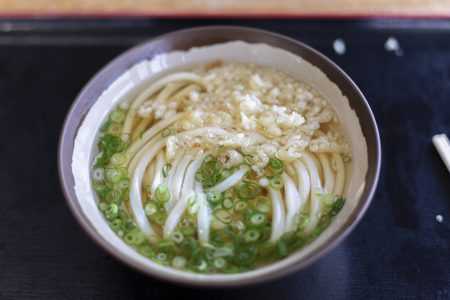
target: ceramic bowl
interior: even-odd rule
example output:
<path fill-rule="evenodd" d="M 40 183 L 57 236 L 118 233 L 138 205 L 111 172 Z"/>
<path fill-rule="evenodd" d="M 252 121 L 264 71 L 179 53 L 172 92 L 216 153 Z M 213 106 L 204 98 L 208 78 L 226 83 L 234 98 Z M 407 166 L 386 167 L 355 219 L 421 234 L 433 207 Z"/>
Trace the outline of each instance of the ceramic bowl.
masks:
<path fill-rule="evenodd" d="M 379 135 L 375 119 L 365 98 L 353 81 L 337 66 L 326 57 L 303 43 L 281 35 L 261 30 L 239 27 L 203 27 L 172 32 L 155 38 L 126 51 L 108 64 L 89 81 L 76 98 L 66 118 L 60 139 L 59 152 L 59 170 L 61 183 L 69 206 L 77 220 L 90 237 L 113 256 L 128 265 L 148 275 L 176 283 L 210 287 L 247 285 L 274 279 L 301 269 L 317 260 L 341 242 L 354 228 L 364 215 L 374 194 L 379 175 L 381 156 Z M 132 98 L 142 87 L 163 74 L 172 70 L 196 65 L 217 59 L 261 64 L 282 70 L 316 87 L 330 102 L 343 122 L 348 134 L 353 159 L 350 184 L 347 195 L 347 202 L 344 208 L 317 240 L 285 259 L 255 270 L 238 274 L 217 274 L 209 275 L 188 273 L 160 265 L 142 256 L 127 245 L 111 230 L 97 207 L 97 198 L 90 185 L 90 169 L 99 128 L 112 109 L 121 101 Z"/>

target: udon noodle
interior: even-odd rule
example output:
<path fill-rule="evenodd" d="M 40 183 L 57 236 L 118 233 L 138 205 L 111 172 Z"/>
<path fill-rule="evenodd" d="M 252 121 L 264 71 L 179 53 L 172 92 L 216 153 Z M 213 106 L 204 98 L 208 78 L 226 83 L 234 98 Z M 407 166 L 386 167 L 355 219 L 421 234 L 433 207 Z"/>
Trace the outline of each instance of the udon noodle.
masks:
<path fill-rule="evenodd" d="M 111 227 L 125 242 L 153 261 L 182 270 L 203 273 L 234 273 L 247 271 L 284 258 L 316 239 L 328 226 L 344 205 L 350 159 L 347 140 L 340 120 L 327 101 L 312 87 L 280 71 L 256 65 L 218 61 L 186 71 L 173 72 L 149 84 L 131 101 L 124 101 L 112 111 L 100 131 L 97 154 L 94 160 L 91 177 L 93 187 L 99 198 L 98 208 L 103 212 Z"/>

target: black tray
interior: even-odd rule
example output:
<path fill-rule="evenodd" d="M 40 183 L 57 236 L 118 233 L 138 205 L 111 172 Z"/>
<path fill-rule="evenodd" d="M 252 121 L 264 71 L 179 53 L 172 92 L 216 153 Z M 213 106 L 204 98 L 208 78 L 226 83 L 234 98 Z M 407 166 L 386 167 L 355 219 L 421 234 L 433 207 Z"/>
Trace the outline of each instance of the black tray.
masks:
<path fill-rule="evenodd" d="M 179 297 L 185 299 L 328 299 L 401 298 L 450 299 L 450 176 L 430 142 L 433 134 L 450 131 L 450 21 L 317 21 L 235 20 L 231 21 L 193 20 L 92 20 L 0 20 L 0 145 L 0 188 L 2 215 L 0 219 L 0 299 L 131 299 L 135 298 L 172 299 Z M 199 290 L 171 285 L 144 276 L 119 263 L 94 244 L 75 221 L 66 205 L 58 181 L 56 163 L 56 147 L 64 116 L 77 93 L 95 72 L 119 53 L 141 41 L 172 30 L 209 24 L 234 24 L 273 30 L 300 40 L 314 47 L 332 59 L 351 76 L 367 97 L 379 124 L 383 150 L 382 174 L 376 195 L 366 215 L 349 238 L 315 264 L 284 279 L 253 287 L 223 290 Z M 399 41 L 403 53 L 385 51 L 385 41 L 392 36 Z M 337 38 L 344 39 L 348 51 L 343 56 L 333 52 L 332 43 Z M 436 215 L 443 215 L 443 223 L 436 222 Z"/>

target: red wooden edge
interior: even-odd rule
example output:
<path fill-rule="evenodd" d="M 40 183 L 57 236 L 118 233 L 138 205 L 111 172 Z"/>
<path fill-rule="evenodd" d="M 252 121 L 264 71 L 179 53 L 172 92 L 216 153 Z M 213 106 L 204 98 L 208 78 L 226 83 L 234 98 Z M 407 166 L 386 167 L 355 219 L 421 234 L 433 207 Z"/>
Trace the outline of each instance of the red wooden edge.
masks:
<path fill-rule="evenodd" d="M 435 13 L 414 14 L 416 13 L 325 13 L 236 13 L 183 13 L 161 12 L 156 13 L 146 12 L 142 13 L 128 12 L 91 12 L 87 13 L 83 12 L 70 12 L 38 13 L 26 12 L 20 13 L 4 13 L 0 12 L 0 18 L 6 19 L 25 18 L 99 18 L 103 19 L 112 18 L 144 18 L 167 19 L 209 19 L 213 18 L 224 19 L 310 19 L 398 19 L 446 19 L 450 20 L 450 11 L 447 12 L 434 14 Z"/>

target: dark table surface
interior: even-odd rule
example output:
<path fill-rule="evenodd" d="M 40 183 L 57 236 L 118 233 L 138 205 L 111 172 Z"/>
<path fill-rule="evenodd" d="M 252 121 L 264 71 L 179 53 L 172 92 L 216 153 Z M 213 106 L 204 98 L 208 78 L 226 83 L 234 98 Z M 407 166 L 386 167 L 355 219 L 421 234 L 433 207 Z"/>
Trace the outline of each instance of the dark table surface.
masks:
<path fill-rule="evenodd" d="M 450 176 L 430 142 L 433 134 L 444 132 L 450 133 L 450 22 L 370 21 L 278 21 L 274 20 L 232 21 L 188 20 L 154 21 L 142 20 L 68 20 L 0 21 L 0 210 L 0 299 L 176 299 L 366 299 L 418 298 L 423 299 L 450 299 Z M 286 278 L 257 286 L 223 290 L 204 290 L 176 286 L 147 277 L 119 263 L 88 238 L 69 211 L 59 185 L 56 162 L 57 142 L 64 117 L 76 94 L 96 71 L 119 53 L 141 41 L 164 32 L 194 26 L 225 23 L 258 27 L 279 32 L 303 41 L 327 55 L 349 74 L 366 95 L 379 124 L 383 151 L 382 172 L 377 192 L 367 214 L 351 235 L 334 250 L 314 264 Z M 389 36 L 395 37 L 403 50 L 403 56 L 385 50 L 384 43 Z M 337 38 L 343 38 L 348 49 L 344 55 L 336 55 L 331 44 Z M 436 215 L 443 215 L 443 223 L 436 222 Z"/>

